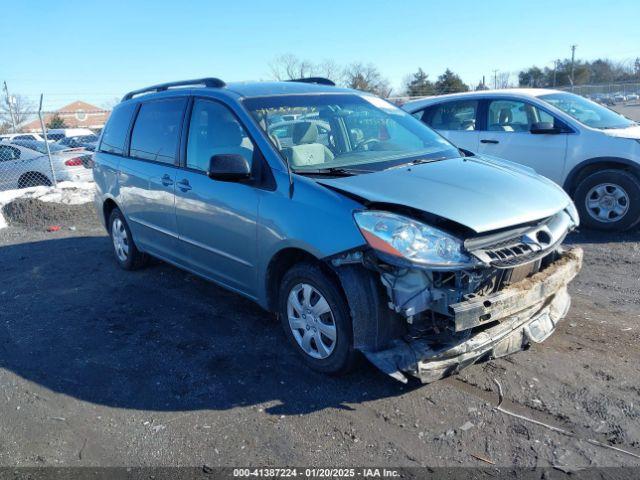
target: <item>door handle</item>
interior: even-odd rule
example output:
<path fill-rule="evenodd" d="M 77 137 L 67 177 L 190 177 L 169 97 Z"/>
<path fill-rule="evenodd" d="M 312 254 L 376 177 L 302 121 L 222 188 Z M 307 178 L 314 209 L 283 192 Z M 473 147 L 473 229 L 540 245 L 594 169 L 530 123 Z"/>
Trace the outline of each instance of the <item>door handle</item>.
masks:
<path fill-rule="evenodd" d="M 490 144 L 499 144 L 499 142 L 498 140 L 488 139 L 484 139 L 480 140 L 481 143 Z"/>
<path fill-rule="evenodd" d="M 190 185 L 188 180 L 186 179 L 184 179 L 177 183 L 179 189 L 184 192 L 191 190 L 192 188 Z"/>
<path fill-rule="evenodd" d="M 167 186 L 173 185 L 174 182 L 173 181 L 170 175 L 166 174 L 162 176 L 161 181 L 162 185 Z"/>

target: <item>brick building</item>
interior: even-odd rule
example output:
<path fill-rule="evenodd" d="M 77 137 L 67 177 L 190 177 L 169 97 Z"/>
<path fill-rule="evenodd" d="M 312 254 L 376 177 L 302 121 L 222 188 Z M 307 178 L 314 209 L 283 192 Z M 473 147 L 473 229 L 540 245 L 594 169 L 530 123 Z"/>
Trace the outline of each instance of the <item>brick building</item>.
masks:
<path fill-rule="evenodd" d="M 54 112 L 48 113 L 44 116 L 45 125 L 49 123 L 54 114 L 58 114 L 61 119 L 63 119 L 67 128 L 79 128 L 102 129 L 109 116 L 110 111 L 102 109 L 94 105 L 81 101 L 76 101 L 62 107 Z M 41 129 L 39 120 L 37 119 L 23 125 L 19 130 L 31 132 L 39 132 Z"/>

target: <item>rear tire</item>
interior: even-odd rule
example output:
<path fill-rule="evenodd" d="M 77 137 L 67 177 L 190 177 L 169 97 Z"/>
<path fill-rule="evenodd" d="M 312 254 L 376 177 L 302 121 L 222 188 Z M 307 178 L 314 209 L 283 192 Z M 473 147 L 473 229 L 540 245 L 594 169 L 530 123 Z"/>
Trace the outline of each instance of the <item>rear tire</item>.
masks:
<path fill-rule="evenodd" d="M 109 221 L 108 226 L 116 260 L 122 269 L 129 270 L 136 270 L 142 267 L 147 263 L 148 259 L 147 255 L 137 249 L 128 225 L 122 213 L 118 208 L 114 208 L 109 217 Z"/>
<path fill-rule="evenodd" d="M 18 188 L 26 188 L 38 186 L 51 186 L 52 184 L 49 178 L 43 174 L 38 172 L 28 172 L 21 176 L 18 182 Z"/>
<path fill-rule="evenodd" d="M 640 222 L 640 182 L 636 176 L 626 171 L 609 169 L 595 172 L 587 176 L 579 183 L 574 195 L 575 203 L 580 215 L 581 223 L 588 228 L 605 231 L 622 231 L 630 229 Z"/>
<path fill-rule="evenodd" d="M 312 369 L 322 373 L 337 375 L 349 372 L 357 363 L 358 353 L 353 347 L 352 323 L 348 304 L 335 280 L 321 270 L 320 266 L 305 262 L 293 266 L 284 276 L 281 283 L 279 293 L 278 311 L 284 331 L 290 342 L 306 364 Z"/>

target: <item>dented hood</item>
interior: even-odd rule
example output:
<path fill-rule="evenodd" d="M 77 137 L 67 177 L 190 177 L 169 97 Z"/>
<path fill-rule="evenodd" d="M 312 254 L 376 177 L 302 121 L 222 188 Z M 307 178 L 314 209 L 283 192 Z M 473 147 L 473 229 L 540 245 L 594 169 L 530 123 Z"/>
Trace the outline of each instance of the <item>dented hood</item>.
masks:
<path fill-rule="evenodd" d="M 410 166 L 398 167 L 373 173 L 337 178 L 317 179 L 318 183 L 362 198 L 370 202 L 394 204 L 413 208 L 451 220 L 480 233 L 533 221 L 550 216 L 567 207 L 571 200 L 561 188 L 549 180 L 536 174 L 532 170 L 510 163 L 484 157 L 477 156 L 451 159 Z"/>

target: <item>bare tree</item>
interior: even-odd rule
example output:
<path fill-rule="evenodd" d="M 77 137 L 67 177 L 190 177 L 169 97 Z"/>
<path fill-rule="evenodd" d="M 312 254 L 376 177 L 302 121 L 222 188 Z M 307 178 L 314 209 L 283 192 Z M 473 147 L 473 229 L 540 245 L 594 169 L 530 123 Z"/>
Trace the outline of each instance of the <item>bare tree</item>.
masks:
<path fill-rule="evenodd" d="M 18 127 L 31 117 L 35 113 L 33 104 L 25 96 L 18 94 L 11 94 L 11 100 L 4 95 L 0 104 L 0 121 L 10 123 L 12 122 L 12 113 L 16 124 Z"/>
<path fill-rule="evenodd" d="M 331 80 L 338 84 L 342 72 L 342 68 L 332 60 L 327 59 L 316 65 L 313 69 L 314 75 L 320 76 Z"/>
<path fill-rule="evenodd" d="M 388 80 L 383 77 L 376 67 L 372 64 L 364 64 L 356 62 L 346 67 L 343 74 L 345 83 L 347 87 L 359 90 L 370 92 L 383 97 L 388 97 L 391 93 L 391 89 Z"/>
<path fill-rule="evenodd" d="M 312 76 L 314 68 L 312 63 L 308 61 L 299 59 L 299 58 L 292 54 L 284 54 L 274 59 L 270 64 L 272 74 L 275 79 L 281 81 L 307 77 Z"/>
<path fill-rule="evenodd" d="M 101 107 L 105 110 L 112 110 L 116 105 L 120 103 L 120 98 L 116 97 L 114 97 L 102 103 Z"/>
<path fill-rule="evenodd" d="M 508 72 L 501 72 L 497 74 L 496 79 L 496 88 L 501 89 L 509 88 L 510 84 L 510 73 Z"/>

